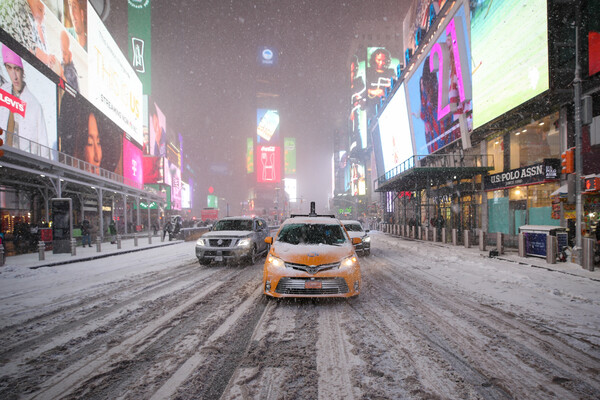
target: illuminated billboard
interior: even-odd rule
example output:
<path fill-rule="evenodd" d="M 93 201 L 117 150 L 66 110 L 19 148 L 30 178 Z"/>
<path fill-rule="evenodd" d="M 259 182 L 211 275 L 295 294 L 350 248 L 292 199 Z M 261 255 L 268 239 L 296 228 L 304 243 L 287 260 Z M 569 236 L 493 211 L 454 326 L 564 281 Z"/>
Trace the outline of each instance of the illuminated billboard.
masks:
<path fill-rule="evenodd" d="M 167 154 L 167 132 L 166 117 L 156 103 L 150 100 L 148 105 L 149 109 L 148 108 L 149 119 L 148 124 L 149 128 L 148 141 L 144 146 L 145 154 L 160 157 L 165 157 Z"/>
<path fill-rule="evenodd" d="M 290 138 L 286 137 L 284 140 L 284 168 L 285 174 L 296 174 L 296 138 Z"/>
<path fill-rule="evenodd" d="M 464 7 L 462 5 L 454 15 L 446 18 L 447 24 L 441 29 L 425 58 L 417 65 L 406 86 L 409 100 L 409 107 L 413 132 L 414 146 L 417 155 L 428 155 L 439 150 L 461 138 L 461 118 L 465 130 L 470 132 L 472 124 L 471 113 L 472 108 L 471 101 L 472 96 L 470 75 L 470 49 L 468 41 L 468 30 L 466 22 Z"/>
<path fill-rule="evenodd" d="M 60 90 L 59 96 L 60 100 L 59 104 L 58 129 L 59 146 L 58 150 L 86 162 L 86 167 L 92 172 L 98 173 L 100 168 L 122 175 L 123 130 L 116 125 L 110 119 L 100 112 L 81 96 L 73 96 L 68 92 Z"/>
<path fill-rule="evenodd" d="M 414 155 L 414 149 L 410 126 L 404 83 L 402 84 L 391 99 L 378 119 L 379 127 L 379 133 L 381 148 L 381 156 L 383 161 L 384 171 L 380 171 L 382 174 L 390 170 Z"/>
<path fill-rule="evenodd" d="M 284 189 L 288 196 L 290 202 L 296 202 L 297 200 L 297 180 L 294 178 L 284 178 Z"/>
<path fill-rule="evenodd" d="M 176 164 L 164 159 L 164 176 L 163 183 L 171 187 L 171 209 L 176 210 L 181 210 L 181 170 Z"/>
<path fill-rule="evenodd" d="M 252 138 L 247 138 L 246 155 L 246 167 L 247 173 L 253 173 L 254 171 L 254 143 Z"/>
<path fill-rule="evenodd" d="M 125 138 L 123 138 L 123 175 L 126 184 L 132 185 L 141 189 L 143 186 L 144 181 L 143 164 L 142 158 L 143 158 L 141 149 Z"/>
<path fill-rule="evenodd" d="M 276 143 L 278 139 L 279 127 L 280 118 L 277 110 L 265 109 L 257 109 L 257 143 L 260 144 Z"/>
<path fill-rule="evenodd" d="M 163 164 L 165 159 L 161 157 L 145 156 L 142 158 L 143 168 L 143 180 L 144 184 L 154 184 L 158 183 L 163 182 L 163 174 L 164 176 Z"/>
<path fill-rule="evenodd" d="M 396 69 L 399 63 L 399 59 L 393 57 L 390 51 L 384 47 L 368 47 L 367 52 L 366 85 L 367 105 L 369 112 L 373 113 L 375 105 L 379 104 L 380 100 L 385 96 L 385 90 L 391 87 L 391 82 L 396 76 Z"/>
<path fill-rule="evenodd" d="M 281 170 L 280 147 L 276 146 L 257 146 L 257 182 L 262 183 L 277 182 L 281 182 Z"/>
<path fill-rule="evenodd" d="M 361 148 L 367 148 L 367 128 L 366 105 L 366 98 L 367 98 L 365 82 L 365 61 L 359 61 L 358 56 L 354 55 L 350 64 L 350 89 L 351 97 L 350 128 L 352 135 L 352 142 Z"/>
<path fill-rule="evenodd" d="M 192 202 L 191 201 L 191 189 L 189 184 L 182 181 L 181 184 L 181 208 L 184 209 L 188 209 L 192 208 L 191 206 Z"/>
<path fill-rule="evenodd" d="M 365 173 L 365 169 L 363 165 L 356 163 L 352 163 L 350 170 L 351 175 L 350 178 L 350 183 L 351 195 L 354 196 L 365 195 L 366 193 Z"/>
<path fill-rule="evenodd" d="M 121 53 L 120 49 L 92 7 L 88 7 L 88 60 L 90 101 L 100 110 L 108 116 L 138 144 L 143 145 L 142 100 L 142 84 L 126 57 Z"/>
<path fill-rule="evenodd" d="M 22 0 L 14 0 L 2 5 L 3 10 L 0 14 L 0 25 L 3 29 L 69 85 L 66 89 L 78 92 L 87 97 L 88 93 L 87 27 L 87 0 L 76 0 L 68 2 L 33 2 Z"/>
<path fill-rule="evenodd" d="M 549 89 L 547 0 L 507 0 L 501 1 L 481 0 L 476 2 L 471 2 L 471 24 L 473 79 L 473 127 L 477 128 L 541 93 Z"/>
<path fill-rule="evenodd" d="M 3 43 L 0 43 L 1 48 L 0 59 L 0 128 L 6 130 L 5 145 L 15 147 L 27 152 L 49 158 L 51 152 L 46 148 L 57 149 L 57 118 L 56 114 L 57 96 L 57 86 L 14 51 Z M 12 133 L 19 135 L 13 137 Z M 17 140 L 21 137 L 25 140 Z M 12 93 L 19 93 L 17 96 Z"/>

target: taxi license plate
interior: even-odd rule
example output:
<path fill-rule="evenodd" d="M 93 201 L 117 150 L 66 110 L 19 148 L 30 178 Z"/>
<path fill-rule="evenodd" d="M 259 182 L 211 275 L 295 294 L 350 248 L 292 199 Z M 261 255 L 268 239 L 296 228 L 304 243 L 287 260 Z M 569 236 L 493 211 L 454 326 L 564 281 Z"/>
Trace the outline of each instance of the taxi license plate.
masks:
<path fill-rule="evenodd" d="M 321 289 L 322 287 L 322 282 L 320 281 L 306 281 L 305 284 L 305 288 L 308 289 Z"/>
<path fill-rule="evenodd" d="M 223 261 L 223 257 L 221 256 L 215 256 L 215 261 L 218 262 Z"/>

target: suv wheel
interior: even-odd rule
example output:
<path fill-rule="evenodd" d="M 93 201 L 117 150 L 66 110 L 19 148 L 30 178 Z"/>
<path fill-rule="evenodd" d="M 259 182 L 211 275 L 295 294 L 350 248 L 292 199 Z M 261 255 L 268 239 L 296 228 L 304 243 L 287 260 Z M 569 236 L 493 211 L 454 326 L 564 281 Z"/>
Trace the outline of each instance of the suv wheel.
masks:
<path fill-rule="evenodd" d="M 200 264 L 203 265 L 208 265 L 212 262 L 211 261 L 210 259 L 198 258 Z"/>

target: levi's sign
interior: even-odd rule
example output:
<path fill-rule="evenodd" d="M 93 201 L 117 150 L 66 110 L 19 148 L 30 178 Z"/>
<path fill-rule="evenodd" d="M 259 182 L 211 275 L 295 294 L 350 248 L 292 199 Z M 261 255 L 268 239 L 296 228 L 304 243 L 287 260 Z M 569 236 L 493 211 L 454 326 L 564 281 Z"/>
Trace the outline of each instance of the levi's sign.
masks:
<path fill-rule="evenodd" d="M 557 169 L 556 160 L 546 160 L 545 162 L 511 170 L 504 172 L 486 176 L 484 186 L 485 190 L 494 190 L 507 188 L 515 186 L 539 183 L 549 180 L 557 179 Z"/>
<path fill-rule="evenodd" d="M 26 103 L 18 98 L 5 91 L 0 88 L 0 106 L 8 108 L 10 112 L 18 114 L 25 118 L 26 107 Z"/>

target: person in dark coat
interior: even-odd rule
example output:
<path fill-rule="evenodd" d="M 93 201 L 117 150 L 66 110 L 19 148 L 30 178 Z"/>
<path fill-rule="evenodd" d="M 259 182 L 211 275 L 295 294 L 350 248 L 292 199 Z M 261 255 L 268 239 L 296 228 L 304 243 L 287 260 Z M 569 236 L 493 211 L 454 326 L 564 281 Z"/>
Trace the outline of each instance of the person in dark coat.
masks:
<path fill-rule="evenodd" d="M 111 236 L 111 244 L 115 244 L 116 242 L 117 229 L 116 224 L 114 220 L 111 220 L 108 227 L 109 233 Z"/>
<path fill-rule="evenodd" d="M 86 219 L 82 222 L 81 230 L 82 236 L 82 246 L 85 247 L 87 243 L 89 247 L 93 247 L 91 245 L 91 226 L 90 222 Z"/>
<path fill-rule="evenodd" d="M 171 240 L 171 236 L 173 228 L 173 227 L 170 221 L 168 221 L 165 225 L 163 229 L 163 241 L 166 237 L 168 233 L 169 236 L 169 241 Z"/>

